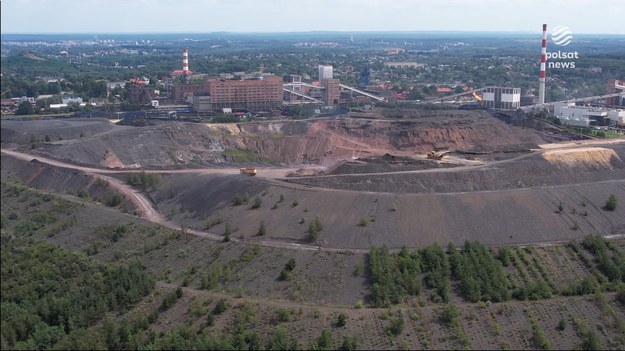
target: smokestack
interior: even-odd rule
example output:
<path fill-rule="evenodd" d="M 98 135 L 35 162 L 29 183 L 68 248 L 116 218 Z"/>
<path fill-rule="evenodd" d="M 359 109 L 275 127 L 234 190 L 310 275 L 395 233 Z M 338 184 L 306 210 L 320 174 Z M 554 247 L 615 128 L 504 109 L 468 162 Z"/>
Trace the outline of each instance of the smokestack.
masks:
<path fill-rule="evenodd" d="M 545 104 L 545 94 L 546 72 L 546 57 L 547 53 L 546 49 L 547 37 L 547 24 L 543 24 L 542 41 L 540 68 L 539 79 L 539 104 Z"/>
<path fill-rule="evenodd" d="M 188 49 L 184 48 L 186 49 L 183 49 L 183 75 L 186 76 L 189 74 L 188 59 Z"/>

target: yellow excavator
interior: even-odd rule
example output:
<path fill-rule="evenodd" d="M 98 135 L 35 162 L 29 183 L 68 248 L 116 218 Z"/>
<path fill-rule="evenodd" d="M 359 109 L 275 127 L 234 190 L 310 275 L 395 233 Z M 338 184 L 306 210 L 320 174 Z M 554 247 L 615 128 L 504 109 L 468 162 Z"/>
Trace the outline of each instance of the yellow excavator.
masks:
<path fill-rule="evenodd" d="M 427 154 L 427 159 L 441 160 L 448 152 L 438 153 L 434 151 L 432 151 Z"/>

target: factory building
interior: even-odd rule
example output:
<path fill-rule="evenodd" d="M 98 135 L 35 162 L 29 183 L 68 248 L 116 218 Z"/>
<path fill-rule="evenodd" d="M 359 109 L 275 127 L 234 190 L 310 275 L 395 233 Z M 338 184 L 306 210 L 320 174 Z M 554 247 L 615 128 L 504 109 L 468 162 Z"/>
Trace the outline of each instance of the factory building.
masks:
<path fill-rule="evenodd" d="M 585 127 L 592 125 L 603 126 L 617 124 L 615 123 L 622 124 L 625 119 L 625 110 L 606 109 L 596 107 L 576 106 L 574 102 L 569 103 L 556 103 L 554 106 L 554 115 L 564 124 L 572 126 Z"/>
<path fill-rule="evenodd" d="M 232 108 L 256 110 L 278 108 L 282 105 L 283 97 L 283 85 L 282 78 L 277 76 L 268 76 L 254 79 L 236 80 L 228 80 L 215 77 L 209 78 L 201 85 L 185 85 L 175 86 L 172 91 L 172 97 L 176 100 L 192 99 L 195 111 L 208 111 L 219 110 L 225 108 Z"/>
<path fill-rule="evenodd" d="M 513 110 L 518 109 L 521 105 L 521 88 L 499 87 L 486 87 L 482 92 L 483 102 L 484 106 L 488 108 L 504 109 L 509 110 Z"/>
<path fill-rule="evenodd" d="M 322 95 L 322 100 L 326 106 L 336 106 L 339 102 L 340 94 L 339 90 L 340 86 L 340 81 L 337 79 L 323 79 L 319 82 L 324 89 Z"/>

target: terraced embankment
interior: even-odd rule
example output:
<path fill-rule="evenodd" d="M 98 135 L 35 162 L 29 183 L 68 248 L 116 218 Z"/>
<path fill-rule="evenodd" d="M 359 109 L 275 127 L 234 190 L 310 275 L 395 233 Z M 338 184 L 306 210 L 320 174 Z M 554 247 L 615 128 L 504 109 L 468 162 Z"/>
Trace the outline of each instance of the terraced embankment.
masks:
<path fill-rule="evenodd" d="M 314 164 L 328 167 L 340 161 L 366 156 L 423 154 L 433 150 L 474 150 L 481 151 L 526 150 L 544 141 L 530 131 L 511 127 L 482 111 L 425 111 L 408 119 L 379 119 L 367 120 L 348 118 L 255 122 L 232 124 L 205 124 L 168 121 L 142 127 L 116 126 L 105 120 L 75 121 L 35 121 L 2 123 L 2 146 L 23 145 L 42 155 L 86 165 L 110 168 L 163 168 L 230 163 L 263 164 Z"/>

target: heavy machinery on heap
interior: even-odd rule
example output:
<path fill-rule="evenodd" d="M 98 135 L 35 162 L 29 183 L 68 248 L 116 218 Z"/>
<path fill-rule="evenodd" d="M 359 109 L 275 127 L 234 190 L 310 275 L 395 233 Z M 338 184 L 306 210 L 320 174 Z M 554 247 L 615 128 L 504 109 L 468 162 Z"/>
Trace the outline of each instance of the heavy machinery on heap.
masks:
<path fill-rule="evenodd" d="M 440 160 L 447 154 L 450 152 L 448 152 L 438 153 L 434 151 L 432 151 L 427 154 L 427 159 Z"/>
<path fill-rule="evenodd" d="M 240 168 L 240 174 L 248 175 L 251 176 L 255 176 L 257 172 L 256 168 Z"/>

